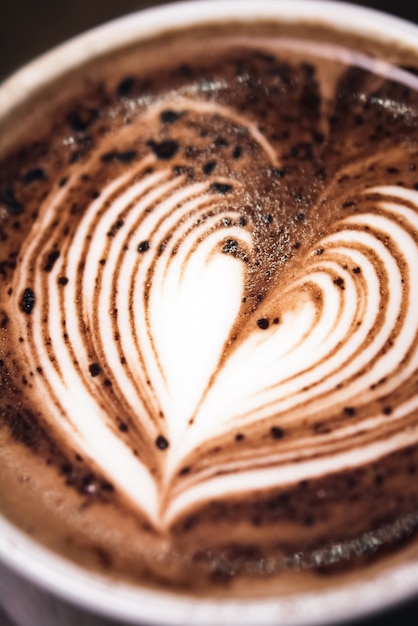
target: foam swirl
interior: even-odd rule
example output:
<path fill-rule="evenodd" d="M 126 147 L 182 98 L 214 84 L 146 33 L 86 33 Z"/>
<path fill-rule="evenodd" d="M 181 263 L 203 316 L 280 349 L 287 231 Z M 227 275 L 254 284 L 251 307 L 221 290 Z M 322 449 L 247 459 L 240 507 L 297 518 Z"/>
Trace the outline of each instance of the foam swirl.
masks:
<path fill-rule="evenodd" d="M 415 92 L 418 80 L 409 73 L 340 48 L 286 40 L 277 45 L 269 41 L 252 43 L 268 52 L 317 56 L 322 95 L 312 129 L 325 133 L 320 163 L 336 168 L 310 191 L 300 209 L 298 172 L 289 160 L 288 147 L 249 112 L 225 100 L 222 80 L 195 90 L 189 87 L 154 98 L 146 109 L 139 99 L 137 120 L 102 137 L 81 161 L 69 165 L 65 185 L 55 184 L 38 208 L 39 214 L 23 244 L 12 283 L 16 299 L 30 286 L 37 299 L 29 322 L 24 314 L 15 319 L 16 336 L 25 336 L 18 358 L 39 374 L 36 392 L 41 397 L 48 426 L 94 463 L 156 528 L 167 529 L 187 512 L 216 499 L 275 489 L 370 463 L 418 442 L 418 397 L 413 389 L 418 363 L 418 320 L 414 308 L 418 298 L 418 190 L 382 180 L 382 168 L 340 192 L 337 183 L 351 172 L 371 171 L 372 163 L 392 164 L 394 146 L 387 139 L 377 157 L 352 141 L 347 166 L 336 148 L 342 139 L 330 122 L 330 95 L 354 66 L 365 84 L 381 81 L 380 110 L 401 115 L 393 94 L 384 98 L 388 83 L 395 95 L 401 86 Z M 304 177 L 310 144 L 302 140 L 295 155 Z M 184 164 L 184 147 L 194 143 L 198 175 Z M 87 198 L 80 193 L 80 174 L 93 190 L 97 181 L 104 181 L 99 193 Z M 328 65 L 335 67 L 331 84 L 322 85 Z M 304 229 L 302 245 L 294 246 L 296 228 Z M 234 139 L 239 150 L 220 161 Z M 269 229 L 273 220 L 280 222 L 272 239 Z M 213 129 L 209 142 L 203 146 L 206 128 Z M 293 182 L 280 181 L 288 169 Z M 364 105 L 355 91 L 356 107 Z M 404 118 L 414 119 L 408 106 Z M 237 83 L 248 81 L 243 71 Z"/>

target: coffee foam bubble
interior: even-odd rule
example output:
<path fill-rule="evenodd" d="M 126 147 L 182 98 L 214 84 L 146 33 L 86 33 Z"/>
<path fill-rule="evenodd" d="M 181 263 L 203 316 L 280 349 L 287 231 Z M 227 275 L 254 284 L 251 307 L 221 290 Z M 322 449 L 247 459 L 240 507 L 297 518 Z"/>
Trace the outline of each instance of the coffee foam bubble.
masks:
<path fill-rule="evenodd" d="M 124 126 L 102 139 L 81 163 L 70 164 L 65 186 L 54 185 L 38 209 L 39 215 L 23 245 L 12 283 L 15 298 L 20 298 L 30 284 L 36 299 L 30 318 L 19 314 L 14 322 L 16 336 L 26 337 L 17 357 L 40 375 L 33 396 L 42 400 L 43 415 L 53 433 L 92 462 L 155 528 L 166 531 L 190 510 L 217 499 L 276 489 L 368 464 L 418 442 L 417 397 L 410 389 L 403 390 L 418 368 L 418 320 L 413 308 L 418 300 L 418 191 L 388 184 L 365 184 L 354 192 L 356 210 L 337 210 L 325 229 L 315 226 L 290 269 L 284 269 L 287 258 L 274 259 L 276 273 L 262 284 L 260 265 L 267 271 L 274 246 L 265 254 L 257 223 L 245 207 L 256 206 L 265 193 L 256 186 L 287 166 L 285 156 L 261 129 L 262 124 L 229 105 L 214 102 L 204 94 L 224 92 L 229 84 L 218 79 L 152 99 L 128 132 Z M 192 176 L 179 157 L 190 131 L 209 123 L 247 148 L 247 158 L 239 168 L 232 160 L 214 177 Z M 414 90 L 418 79 L 405 71 L 342 48 L 284 39 L 278 46 L 267 40 L 254 43 L 268 51 L 308 54 L 342 66 L 347 63 Z M 105 182 L 98 195 L 81 206 L 74 206 L 82 175 Z M 173 120 L 171 133 L 160 129 L 162 115 L 169 111 Z M 305 221 L 296 201 L 282 210 Z M 395 405 L 385 412 L 384 399 L 400 390 Z M 383 109 L 401 111 L 394 100 L 381 98 Z M 311 215 L 320 212 L 326 189 L 313 204 Z M 58 251 L 51 270 L 44 272 L 50 250 Z M 255 283 L 264 297 L 250 307 Z M 205 148 L 205 163 L 220 159 Z M 343 70 L 340 66 L 330 90 L 334 89 Z M 324 118 L 317 125 L 327 129 Z M 324 99 L 322 111 L 331 105 Z"/>

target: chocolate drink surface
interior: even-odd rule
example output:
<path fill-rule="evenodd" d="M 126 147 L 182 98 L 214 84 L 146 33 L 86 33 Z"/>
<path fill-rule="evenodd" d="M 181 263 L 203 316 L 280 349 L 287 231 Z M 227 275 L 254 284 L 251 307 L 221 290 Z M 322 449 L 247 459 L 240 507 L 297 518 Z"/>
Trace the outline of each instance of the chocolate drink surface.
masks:
<path fill-rule="evenodd" d="M 211 595 L 286 592 L 327 582 L 384 565 L 413 541 L 418 522 L 418 342 L 418 120 L 418 60 L 409 52 L 370 43 L 319 26 L 261 23 L 200 27 L 166 34 L 80 68 L 2 122 L 0 151 L 0 490 L 3 514 L 56 552 L 113 577 L 175 591 Z"/>

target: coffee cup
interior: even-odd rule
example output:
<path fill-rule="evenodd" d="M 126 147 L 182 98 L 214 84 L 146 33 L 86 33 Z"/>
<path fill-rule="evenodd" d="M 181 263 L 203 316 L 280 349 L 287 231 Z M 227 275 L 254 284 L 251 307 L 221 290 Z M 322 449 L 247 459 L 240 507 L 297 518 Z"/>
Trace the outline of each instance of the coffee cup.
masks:
<path fill-rule="evenodd" d="M 413 479 L 417 465 L 414 385 L 416 324 L 414 315 L 417 211 L 416 150 L 418 96 L 416 26 L 373 11 L 330 2 L 214 2 L 180 3 L 140 12 L 82 35 L 23 68 L 0 87 L 0 223 L 4 246 L 1 260 L 1 438 L 0 600 L 18 625 L 130 624 L 323 624 L 362 616 L 416 594 L 418 505 Z"/>

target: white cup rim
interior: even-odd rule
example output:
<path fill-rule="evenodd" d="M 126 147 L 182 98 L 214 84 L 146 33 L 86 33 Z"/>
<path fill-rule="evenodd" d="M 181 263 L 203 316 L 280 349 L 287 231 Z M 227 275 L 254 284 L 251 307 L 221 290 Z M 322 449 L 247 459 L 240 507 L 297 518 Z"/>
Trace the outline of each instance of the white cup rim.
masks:
<path fill-rule="evenodd" d="M 0 85 L 0 118 L 13 107 L 24 101 L 42 86 L 49 83 L 59 76 L 80 65 L 88 58 L 92 59 L 104 53 L 165 30 L 195 24 L 201 21 L 217 21 L 217 7 L 222 10 L 222 19 L 237 16 L 236 8 L 238 0 L 185 0 L 142 10 L 116 19 L 87 31 L 53 48 L 16 71 Z M 408 21 L 373 9 L 334 0 L 258 0 L 255 6 L 252 0 L 240 0 L 239 20 L 249 19 L 256 14 L 258 18 L 279 16 L 283 20 L 295 20 L 313 16 L 326 24 L 339 24 L 339 28 L 377 39 L 387 40 L 388 33 L 398 42 L 400 37 L 407 47 L 416 48 L 417 27 Z M 340 16 L 343 11 L 345 16 L 343 21 Z"/>
<path fill-rule="evenodd" d="M 300 594 L 287 598 L 260 600 L 199 600 L 111 581 L 97 574 L 90 573 L 54 554 L 25 535 L 0 516 L 0 560 L 12 570 L 36 585 L 81 608 L 93 611 L 97 614 L 131 623 L 143 622 L 156 626 L 221 626 L 278 626 L 325 626 L 339 620 L 354 619 L 387 608 L 418 594 L 418 562 L 401 565 L 375 579 L 352 583 L 342 588 Z M 0 85 L 0 118 L 59 76 L 91 59 L 139 40 L 157 34 L 163 30 L 236 17 L 244 20 L 256 17 L 286 20 L 296 20 L 308 17 L 377 40 L 393 40 L 418 51 L 418 27 L 399 18 L 368 8 L 326 0 L 251 0 L 240 0 L 237 13 L 237 0 L 191 0 L 143 10 L 95 28 L 55 48 L 23 67 Z"/>

